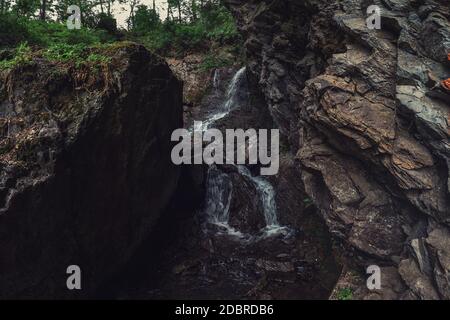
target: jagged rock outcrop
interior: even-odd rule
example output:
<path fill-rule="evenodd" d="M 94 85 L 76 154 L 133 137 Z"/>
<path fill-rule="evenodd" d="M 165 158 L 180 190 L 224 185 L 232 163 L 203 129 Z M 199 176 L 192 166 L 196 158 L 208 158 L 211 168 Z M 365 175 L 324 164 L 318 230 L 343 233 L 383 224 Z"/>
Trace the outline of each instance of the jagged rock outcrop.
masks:
<path fill-rule="evenodd" d="M 1 204 L 0 215 L 0 297 L 40 298 L 89 297 L 99 284 L 121 268 L 149 232 L 161 213 L 165 208 L 177 185 L 179 170 L 172 163 L 170 157 L 170 137 L 174 129 L 182 127 L 182 84 L 173 75 L 166 63 L 140 46 L 131 44 L 118 44 L 107 51 L 112 60 L 106 65 L 89 67 L 55 64 L 37 57 L 30 63 L 1 75 L 0 109 L 1 122 L 0 183 Z M 66 268 L 70 265 L 79 265 L 82 272 L 82 291 L 69 291 L 66 287 Z"/>
<path fill-rule="evenodd" d="M 261 89 L 273 118 L 290 142 L 291 151 L 296 154 L 297 166 L 304 188 L 322 214 L 331 232 L 341 245 L 339 251 L 346 266 L 336 289 L 348 285 L 354 288 L 354 298 L 413 299 L 450 299 L 450 233 L 449 184 L 450 150 L 449 136 L 450 94 L 440 83 L 450 76 L 450 66 L 446 56 L 450 51 L 450 2 L 446 0 L 425 1 L 411 0 L 358 1 L 354 0 L 333 1 L 325 0 L 248 1 L 226 0 L 244 36 L 252 81 Z M 382 290 L 369 292 L 365 286 L 364 271 L 371 263 L 382 267 Z M 366 23 L 368 5 L 378 5 L 381 9 L 381 30 L 370 30 Z"/>
<path fill-rule="evenodd" d="M 198 54 L 191 54 L 182 59 L 172 58 L 167 58 L 167 62 L 171 68 L 171 69 L 179 79 L 183 81 L 184 86 L 183 99 L 186 106 L 191 108 L 200 102 L 208 85 L 209 77 L 209 73 L 199 69 L 198 67 L 202 62 L 202 55 Z"/>

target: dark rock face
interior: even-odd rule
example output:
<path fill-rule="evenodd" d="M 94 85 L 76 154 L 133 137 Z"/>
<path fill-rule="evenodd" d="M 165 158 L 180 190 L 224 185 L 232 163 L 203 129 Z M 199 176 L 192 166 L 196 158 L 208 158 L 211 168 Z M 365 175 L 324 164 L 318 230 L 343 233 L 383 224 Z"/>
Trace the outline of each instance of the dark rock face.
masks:
<path fill-rule="evenodd" d="M 291 150 L 297 154 L 296 166 L 307 193 L 321 212 L 330 230 L 338 241 L 347 266 L 336 288 L 352 285 L 356 298 L 450 299 L 449 188 L 450 145 L 449 141 L 450 93 L 439 83 L 450 75 L 447 55 L 450 51 L 449 2 L 444 0 L 428 1 L 297 1 L 244 1 L 226 0 L 245 38 L 251 78 L 264 94 L 272 116 L 284 135 L 289 139 Z M 379 265 L 386 280 L 381 291 L 369 292 L 365 287 L 364 270 L 371 264 Z M 374 3 L 382 9 L 382 30 L 368 30 L 366 8 Z M 357 280 L 348 280 L 355 269 L 360 275 Z"/>
<path fill-rule="evenodd" d="M 0 100 L 2 139 L 1 137 L 0 174 L 1 205 L 0 214 L 0 252 L 2 257 L 0 279 L 0 297 L 37 297 L 41 298 L 88 297 L 100 283 L 122 267 L 142 240 L 147 237 L 155 221 L 165 208 L 177 185 L 179 171 L 170 160 L 170 136 L 173 130 L 182 127 L 182 85 L 172 74 L 167 64 L 140 46 L 128 44 L 114 48 L 111 53 L 112 63 L 97 70 L 59 66 L 40 60 L 2 76 Z M 66 268 L 71 264 L 79 265 L 82 271 L 82 291 L 72 292 L 66 289 Z"/>

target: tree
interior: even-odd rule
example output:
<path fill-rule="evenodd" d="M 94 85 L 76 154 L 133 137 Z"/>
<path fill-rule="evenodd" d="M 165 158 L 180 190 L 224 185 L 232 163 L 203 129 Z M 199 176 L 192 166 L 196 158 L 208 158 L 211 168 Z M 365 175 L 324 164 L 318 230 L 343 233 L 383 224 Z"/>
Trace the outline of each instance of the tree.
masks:
<path fill-rule="evenodd" d="M 96 28 L 105 30 L 110 34 L 115 34 L 117 31 L 117 23 L 116 19 L 112 16 L 107 14 L 108 13 L 99 13 L 96 17 Z"/>
<path fill-rule="evenodd" d="M 111 16 L 112 14 L 111 8 L 115 1 L 116 0 L 103 0 L 106 2 L 107 10 L 107 15 Z"/>
<path fill-rule="evenodd" d="M 131 22 L 132 27 L 132 31 L 138 34 L 143 34 L 152 30 L 156 28 L 160 24 L 160 19 L 159 15 L 156 10 L 151 9 L 145 5 L 138 5 Z"/>
<path fill-rule="evenodd" d="M 19 16 L 23 16 L 28 18 L 35 15 L 35 14 L 40 6 L 40 1 L 38 0 L 16 0 L 14 5 L 12 9 L 15 14 Z"/>
<path fill-rule="evenodd" d="M 127 20 L 128 29 L 130 30 L 132 26 L 133 21 L 135 13 L 136 6 L 139 5 L 140 1 L 141 0 L 131 0 L 127 1 L 129 2 L 130 11 L 129 16 Z"/>
<path fill-rule="evenodd" d="M 6 14 L 9 9 L 11 5 L 11 1 L 9 0 L 0 0 L 0 14 Z"/>
<path fill-rule="evenodd" d="M 198 8 L 197 4 L 195 0 L 191 0 L 191 8 L 190 6 L 191 12 L 191 17 L 192 21 L 193 21 L 197 20 L 197 16 Z"/>
<path fill-rule="evenodd" d="M 172 8 L 176 9 L 178 12 L 178 22 L 181 23 L 182 21 L 182 14 L 183 0 L 169 0 L 167 1 L 168 9 L 168 16 L 170 12 L 170 14 L 173 14 Z"/>
<path fill-rule="evenodd" d="M 106 8 L 106 13 L 108 16 L 112 16 L 112 8 L 114 3 L 124 3 L 128 1 L 126 0 L 97 0 L 93 7 L 100 7 L 100 13 L 105 13 L 105 6 Z M 127 0 L 130 1 L 134 1 L 132 0 Z"/>
<path fill-rule="evenodd" d="M 99 0 L 100 10 L 101 14 L 105 13 L 104 12 L 104 0 Z"/>
<path fill-rule="evenodd" d="M 39 14 L 39 19 L 43 21 L 47 20 L 48 17 L 50 12 L 53 12 L 54 0 L 42 0 L 40 1 Z"/>

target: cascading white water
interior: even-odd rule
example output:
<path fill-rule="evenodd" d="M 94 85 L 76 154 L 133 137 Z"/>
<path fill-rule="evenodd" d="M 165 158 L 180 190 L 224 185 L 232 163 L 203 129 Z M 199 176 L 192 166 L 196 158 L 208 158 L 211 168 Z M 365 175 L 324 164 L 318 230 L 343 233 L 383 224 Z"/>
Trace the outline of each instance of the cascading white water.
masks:
<path fill-rule="evenodd" d="M 233 78 L 228 88 L 227 93 L 227 98 L 226 102 L 224 106 L 225 111 L 226 111 L 230 112 L 235 106 L 237 96 L 239 87 L 239 84 L 241 80 L 245 75 L 246 71 L 246 67 L 244 67 L 239 70 L 238 71 Z"/>
<path fill-rule="evenodd" d="M 218 226 L 226 230 L 229 235 L 233 235 L 239 237 L 243 237 L 242 233 L 236 230 L 229 225 L 229 217 L 231 201 L 233 193 L 233 185 L 230 177 L 221 171 L 214 165 L 209 167 L 207 178 L 206 187 L 205 212 L 208 217 L 209 222 Z"/>
<path fill-rule="evenodd" d="M 230 177 L 221 171 L 214 165 L 209 167 L 206 186 L 207 190 L 206 195 L 205 212 L 209 219 L 209 222 L 218 226 L 226 230 L 227 234 L 236 236 L 242 239 L 251 239 L 229 225 L 230 206 L 233 193 L 233 185 Z M 255 186 L 262 204 L 266 225 L 263 231 L 265 236 L 268 236 L 281 233 L 286 234 L 287 228 L 281 226 L 278 222 L 274 188 L 265 178 L 252 175 L 246 166 L 236 166 L 240 174 L 252 182 Z M 233 77 L 228 87 L 226 99 L 221 108 L 214 113 L 210 114 L 207 119 L 204 119 L 201 128 L 195 128 L 196 132 L 200 130 L 205 131 L 213 124 L 227 115 L 235 108 L 240 88 L 240 82 L 245 75 L 246 68 L 242 67 Z M 216 81 L 217 71 L 214 76 L 214 87 L 216 87 Z"/>
<path fill-rule="evenodd" d="M 238 94 L 239 84 L 245 75 L 246 67 L 239 69 L 232 79 L 228 87 L 227 91 L 226 100 L 218 110 L 214 113 L 209 115 L 208 119 L 204 119 L 201 130 L 206 131 L 213 124 L 217 121 L 224 118 L 226 116 L 235 108 Z"/>
<path fill-rule="evenodd" d="M 253 176 L 250 172 L 247 167 L 243 166 L 238 166 L 239 173 L 246 177 L 253 182 L 257 189 L 262 203 L 266 226 L 264 229 L 265 236 L 268 236 L 280 234 L 288 235 L 291 231 L 286 227 L 281 226 L 278 221 L 276 204 L 275 197 L 275 191 L 271 183 L 263 177 L 259 176 Z"/>
<path fill-rule="evenodd" d="M 275 199 L 275 191 L 272 185 L 266 180 L 262 177 L 253 177 L 247 167 L 241 165 L 237 167 L 240 173 L 240 174 L 246 177 L 253 182 L 257 189 L 259 193 L 262 202 L 264 213 L 265 221 L 267 227 L 279 227 L 277 216 L 276 204 Z"/>
<path fill-rule="evenodd" d="M 264 177 L 252 175 L 246 166 L 236 166 L 240 174 L 254 184 L 262 205 L 266 226 L 263 230 L 263 235 L 255 238 L 241 233 L 229 225 L 230 210 L 230 206 L 233 194 L 233 185 L 229 175 L 221 171 L 214 165 L 209 167 L 206 186 L 205 212 L 208 217 L 208 222 L 220 227 L 229 235 L 248 240 L 264 238 L 269 236 L 281 234 L 288 235 L 289 229 L 280 225 L 278 221 L 275 197 L 275 191 L 272 185 Z"/>
<path fill-rule="evenodd" d="M 212 222 L 223 224 L 228 223 L 229 217 L 229 211 L 231 200 L 233 188 L 232 182 L 229 176 L 221 171 L 214 165 L 211 165 L 208 171 L 207 182 L 206 189 L 207 187 L 206 198 L 206 211 Z"/>

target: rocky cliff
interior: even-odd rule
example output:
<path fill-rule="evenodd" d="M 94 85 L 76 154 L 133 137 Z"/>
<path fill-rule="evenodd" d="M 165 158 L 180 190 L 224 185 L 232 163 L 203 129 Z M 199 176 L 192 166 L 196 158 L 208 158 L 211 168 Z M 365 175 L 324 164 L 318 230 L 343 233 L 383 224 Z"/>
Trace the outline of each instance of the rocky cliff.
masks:
<path fill-rule="evenodd" d="M 449 141 L 450 93 L 440 82 L 450 77 L 450 66 L 446 56 L 450 51 L 450 3 L 446 0 L 386 0 L 382 1 L 328 0 L 239 1 L 226 0 L 244 37 L 250 75 L 254 85 L 260 88 L 273 118 L 290 144 L 300 178 L 290 183 L 303 186 L 321 213 L 336 241 L 336 253 L 346 265 L 335 290 L 351 287 L 355 298 L 410 299 L 450 299 L 450 228 L 449 192 L 450 145 Z M 374 264 L 381 267 L 382 290 L 370 291 L 366 288 L 365 269 Z M 381 8 L 381 30 L 370 30 L 366 23 L 368 6 L 374 4 Z"/>
<path fill-rule="evenodd" d="M 122 267 L 143 239 L 147 237 L 156 220 L 165 208 L 177 185 L 179 170 L 173 166 L 170 157 L 170 134 L 177 128 L 182 127 L 182 84 L 173 75 L 166 63 L 139 46 L 131 44 L 117 45 L 108 49 L 109 63 L 95 66 L 50 63 L 38 56 L 28 64 L 1 75 L 0 86 L 1 147 L 0 156 L 0 253 L 1 257 L 0 297 L 37 297 L 41 298 L 88 297 L 100 283 Z M 79 265 L 82 272 L 82 291 L 68 291 L 66 287 L 66 268 L 70 265 Z"/>

